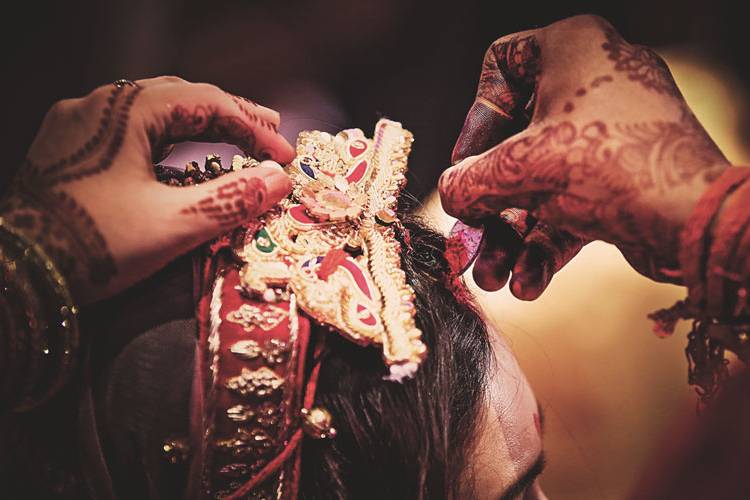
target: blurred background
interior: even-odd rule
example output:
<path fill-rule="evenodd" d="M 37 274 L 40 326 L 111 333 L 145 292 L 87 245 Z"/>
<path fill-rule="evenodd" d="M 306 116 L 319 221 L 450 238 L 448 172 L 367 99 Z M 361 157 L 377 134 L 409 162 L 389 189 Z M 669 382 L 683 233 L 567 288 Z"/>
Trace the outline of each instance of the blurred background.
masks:
<path fill-rule="evenodd" d="M 432 192 L 440 172 L 449 164 L 450 152 L 472 100 L 485 48 L 499 36 L 539 26 L 579 13 L 594 13 L 606 17 L 631 41 L 654 46 L 668 61 L 687 100 L 731 162 L 750 164 L 750 110 L 748 103 L 750 60 L 746 55 L 747 17 L 740 14 L 740 3 L 721 0 L 634 0 L 618 3 L 574 1 L 540 2 L 367 0 L 252 1 L 132 0 L 116 2 L 73 1 L 16 3 L 5 13 L 4 117 L 0 190 L 5 187 L 24 155 L 48 107 L 58 99 L 84 95 L 93 88 L 120 78 L 134 79 L 172 73 L 193 81 L 208 81 L 282 111 L 282 131 L 290 140 L 302 129 L 336 130 L 357 126 L 368 132 L 381 115 L 400 121 L 416 135 L 408 186 L 443 230 L 451 227 Z M 552 499 L 626 499 L 667 436 L 694 420 L 696 397 L 686 383 L 685 328 L 669 339 L 656 339 L 644 315 L 684 296 L 681 288 L 651 283 L 629 268 L 617 250 L 604 243 L 591 244 L 554 279 L 546 295 L 531 304 L 517 301 L 506 290 L 491 296 L 479 294 L 514 349 L 548 413 L 547 445 L 549 464 L 542 483 Z M 184 149 L 170 161 L 178 167 L 197 150 Z"/>

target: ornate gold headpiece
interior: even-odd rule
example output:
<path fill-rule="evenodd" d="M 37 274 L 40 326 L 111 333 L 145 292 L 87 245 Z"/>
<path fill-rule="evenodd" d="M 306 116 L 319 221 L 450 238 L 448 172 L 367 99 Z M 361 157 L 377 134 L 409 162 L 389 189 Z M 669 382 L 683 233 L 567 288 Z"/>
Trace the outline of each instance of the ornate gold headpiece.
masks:
<path fill-rule="evenodd" d="M 334 136 L 324 132 L 305 132 L 300 135 L 297 146 L 297 157 L 286 169 L 294 183 L 293 193 L 274 210 L 263 217 L 259 230 L 248 234 L 238 254 L 245 264 L 240 274 L 241 286 L 249 293 L 271 302 L 289 290 L 295 294 L 298 306 L 313 319 L 331 327 L 356 343 L 382 345 L 384 359 L 390 370 L 389 379 L 400 380 L 413 375 L 427 351 L 414 321 L 414 290 L 407 284 L 400 257 L 402 250 L 393 227 L 399 224 L 396 213 L 397 199 L 405 180 L 408 155 L 414 138 L 399 123 L 383 119 L 377 123 L 373 139 L 367 139 L 360 129 L 345 130 Z"/>

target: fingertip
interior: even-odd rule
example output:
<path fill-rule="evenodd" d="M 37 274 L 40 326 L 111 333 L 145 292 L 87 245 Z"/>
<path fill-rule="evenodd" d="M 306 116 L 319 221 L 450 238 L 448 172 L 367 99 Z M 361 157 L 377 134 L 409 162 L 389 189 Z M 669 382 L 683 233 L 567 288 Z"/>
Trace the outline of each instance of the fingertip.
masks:
<path fill-rule="evenodd" d="M 552 277 L 550 258 L 538 245 L 530 244 L 522 251 L 513 267 L 513 276 L 511 280 L 511 290 L 512 294 L 521 300 L 529 301 L 537 299 L 546 289 Z"/>
<path fill-rule="evenodd" d="M 276 204 L 290 193 L 292 189 L 292 179 L 280 168 L 270 167 L 257 167 L 260 168 L 267 168 L 268 172 L 265 176 L 266 183 L 270 205 Z"/>
<path fill-rule="evenodd" d="M 501 248 L 487 248 L 485 247 L 476 260 L 472 271 L 472 275 L 475 282 L 483 291 L 493 292 L 502 289 L 507 283 L 510 276 L 510 272 L 513 256 Z"/>
<path fill-rule="evenodd" d="M 252 211 L 251 216 L 256 216 L 266 212 L 289 194 L 292 189 L 292 182 L 290 178 L 276 162 L 268 160 L 263 162 L 259 166 L 243 170 L 238 173 L 250 183 L 265 191 L 259 198 L 260 204 Z M 258 185 L 259 181 L 263 183 Z"/>
<path fill-rule="evenodd" d="M 507 283 L 510 276 L 510 272 L 506 270 L 495 270 L 489 271 L 479 264 L 478 260 L 473 269 L 472 274 L 474 281 L 479 288 L 487 292 L 494 292 L 502 289 Z"/>
<path fill-rule="evenodd" d="M 466 169 L 470 167 L 477 158 L 475 157 L 466 157 L 460 162 L 446 169 L 441 175 L 438 180 L 438 191 L 443 210 L 449 215 L 458 219 L 461 219 L 468 215 L 478 215 L 476 214 L 469 214 L 465 202 L 467 198 L 473 195 L 473 193 L 468 193 L 463 178 Z"/>
<path fill-rule="evenodd" d="M 292 162 L 296 156 L 296 153 L 294 148 L 283 136 L 279 135 L 280 142 L 280 146 L 277 151 L 272 152 L 270 159 L 274 160 L 282 165 L 285 165 Z"/>
<path fill-rule="evenodd" d="M 538 281 L 534 278 L 531 278 L 524 274 L 518 274 L 514 273 L 511 282 L 510 288 L 513 295 L 520 300 L 527 301 L 533 301 L 540 297 L 546 286 Z"/>
<path fill-rule="evenodd" d="M 529 293 L 526 286 L 521 279 L 514 275 L 513 279 L 511 279 L 510 290 L 513 296 L 520 300 L 528 301 L 533 300 L 528 297 Z"/>

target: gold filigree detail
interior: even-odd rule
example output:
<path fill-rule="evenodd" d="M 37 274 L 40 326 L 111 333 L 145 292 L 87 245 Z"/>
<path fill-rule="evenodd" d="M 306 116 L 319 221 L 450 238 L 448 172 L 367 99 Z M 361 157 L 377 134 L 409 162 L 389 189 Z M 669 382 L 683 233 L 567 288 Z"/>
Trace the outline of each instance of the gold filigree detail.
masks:
<path fill-rule="evenodd" d="M 242 368 L 241 374 L 228 379 L 225 385 L 228 389 L 242 396 L 254 396 L 264 398 L 270 396 L 284 384 L 285 380 L 268 367 L 262 367 L 256 370 L 250 370 L 246 368 Z"/>
<path fill-rule="evenodd" d="M 251 331 L 253 327 L 259 327 L 265 331 L 270 331 L 281 323 L 286 317 L 288 313 L 285 309 L 270 304 L 266 304 L 262 307 L 250 304 L 242 304 L 238 309 L 227 314 L 226 319 L 231 322 L 236 323 L 241 325 L 245 331 Z"/>
<path fill-rule="evenodd" d="M 395 235 L 397 198 L 405 181 L 407 158 L 411 148 L 412 134 L 395 122 L 381 119 L 376 126 L 373 139 L 367 139 L 359 129 L 346 130 L 334 136 L 323 132 L 305 132 L 299 135 L 296 159 L 286 168 L 294 184 L 292 195 L 280 203 L 279 208 L 262 217 L 262 228 L 251 238 L 247 238 L 238 255 L 245 263 L 241 273 L 241 284 L 247 292 L 256 296 L 270 296 L 268 290 L 289 289 L 296 294 L 299 307 L 316 320 L 332 327 L 356 342 L 363 344 L 382 344 L 385 362 L 390 366 L 391 378 L 399 380 L 412 375 L 427 352 L 414 321 L 414 293 L 401 269 L 401 247 Z"/>

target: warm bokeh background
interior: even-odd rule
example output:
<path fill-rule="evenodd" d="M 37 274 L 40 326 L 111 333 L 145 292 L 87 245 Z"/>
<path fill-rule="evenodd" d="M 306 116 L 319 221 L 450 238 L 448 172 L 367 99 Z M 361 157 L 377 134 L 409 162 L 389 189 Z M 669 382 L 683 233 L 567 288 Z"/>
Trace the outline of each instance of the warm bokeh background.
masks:
<path fill-rule="evenodd" d="M 630 40 L 655 46 L 668 60 L 689 103 L 732 162 L 750 164 L 748 85 L 750 81 L 750 60 L 746 53 L 746 17 L 740 14 L 739 2 L 690 0 L 636 0 L 605 6 L 593 1 L 541 3 L 464 0 L 457 2 L 397 0 L 219 1 L 172 0 L 21 2 L 5 15 L 4 114 L 0 192 L 21 160 L 47 108 L 57 99 L 85 94 L 93 87 L 123 77 L 134 79 L 161 74 L 177 74 L 193 81 L 209 81 L 283 111 L 283 132 L 291 137 L 304 128 L 335 130 L 356 125 L 368 131 L 380 115 L 399 119 L 416 134 L 408 188 L 424 199 L 439 226 L 451 226 L 431 194 L 440 171 L 447 166 L 451 149 L 473 95 L 484 49 L 497 37 L 588 11 L 608 17 Z M 548 414 L 547 444 L 550 465 L 542 481 L 552 499 L 625 499 L 661 441 L 674 428 L 693 419 L 696 399 L 686 384 L 683 331 L 665 341 L 652 336 L 645 313 L 670 304 L 684 293 L 679 287 L 653 284 L 630 269 L 614 247 L 593 243 L 555 278 L 545 296 L 532 303 L 517 302 L 506 290 L 492 296 L 481 296 L 503 333 L 509 338 Z"/>
<path fill-rule="evenodd" d="M 465 277 L 492 319 L 508 339 L 544 408 L 547 421 L 545 440 L 549 465 L 541 482 L 551 499 L 597 499 L 616 500 L 628 498 L 662 447 L 695 421 L 697 396 L 687 385 L 687 367 L 684 351 L 687 325 L 683 323 L 672 338 L 660 339 L 653 335 L 645 314 L 685 297 L 684 288 L 651 282 L 634 271 L 614 246 L 597 241 L 587 247 L 555 277 L 545 294 L 533 303 L 516 300 L 506 288 L 494 294 L 484 293 L 473 284 L 470 271 Z M 688 103 L 727 157 L 735 164 L 750 165 L 750 137 L 741 133 L 742 119 L 749 117 L 750 96 L 731 70 L 716 64 L 701 54 L 684 48 L 666 47 L 660 51 L 667 61 Z M 440 228 L 447 232 L 455 221 L 442 211 L 435 192 L 426 201 L 426 210 Z"/>

